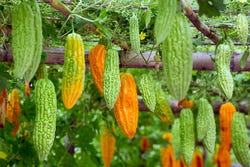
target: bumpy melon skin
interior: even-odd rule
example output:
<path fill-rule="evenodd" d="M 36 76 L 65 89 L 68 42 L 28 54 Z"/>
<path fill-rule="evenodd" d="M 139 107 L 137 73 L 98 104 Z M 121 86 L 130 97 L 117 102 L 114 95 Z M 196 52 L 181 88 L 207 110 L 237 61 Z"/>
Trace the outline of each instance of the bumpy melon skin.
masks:
<path fill-rule="evenodd" d="M 32 10 L 34 14 L 34 27 L 35 39 L 35 43 L 32 45 L 35 45 L 33 56 L 30 66 L 27 70 L 24 75 L 25 82 L 30 82 L 31 80 L 34 76 L 39 66 L 41 60 L 42 50 L 43 37 L 42 30 L 42 20 L 39 6 L 36 0 L 32 0 L 29 2 Z"/>
<path fill-rule="evenodd" d="M 100 44 L 97 45 L 91 49 L 90 53 L 88 57 L 89 62 L 90 66 L 90 68 L 94 83 L 98 89 L 101 95 L 102 94 L 103 96 L 103 79 L 104 67 L 106 52 L 105 46 Z"/>
<path fill-rule="evenodd" d="M 118 97 L 121 85 L 120 79 L 119 62 L 119 56 L 117 51 L 113 49 L 108 49 L 107 54 L 105 58 L 105 62 L 103 78 L 103 84 L 104 98 L 109 109 L 110 110 L 113 108 L 116 101 Z"/>
<path fill-rule="evenodd" d="M 186 109 L 182 109 L 180 115 L 180 131 L 181 149 L 181 154 L 183 155 L 186 165 L 190 165 L 190 163 L 191 163 L 195 148 L 195 124 L 192 110 L 187 108 Z"/>
<path fill-rule="evenodd" d="M 234 86 L 233 76 L 232 75 L 230 71 L 230 61 L 233 53 L 232 48 L 229 43 L 223 43 L 218 46 L 216 50 L 215 63 L 216 68 L 218 75 L 217 77 L 218 83 L 222 91 L 228 99 L 231 99 L 233 94 Z"/>
<path fill-rule="evenodd" d="M 231 129 L 232 139 L 232 148 L 235 155 L 238 161 L 245 167 L 249 167 L 250 165 L 250 159 L 249 144 L 248 139 L 249 139 L 248 135 L 248 131 L 246 125 L 245 119 L 243 114 L 238 112 L 236 112 L 233 117 Z"/>
<path fill-rule="evenodd" d="M 46 160 L 54 141 L 56 128 L 56 119 L 57 105 L 57 101 L 55 89 L 53 83 L 48 79 L 41 79 L 36 82 L 35 89 L 35 95 L 36 115 L 34 128 L 33 135 L 33 142 L 35 149 L 37 152 L 39 160 L 42 161 Z"/>
<path fill-rule="evenodd" d="M 210 119 L 209 118 L 211 112 L 211 110 L 213 114 L 213 110 L 211 106 L 207 100 L 208 99 L 202 98 L 199 100 L 198 107 L 198 112 L 196 118 L 196 127 L 197 137 L 198 141 L 202 141 L 203 139 L 206 135 L 210 125 L 206 122 Z"/>
<path fill-rule="evenodd" d="M 171 27 L 174 21 L 174 18 L 176 14 L 177 6 L 177 1 L 175 0 L 158 0 L 158 13 L 155 21 L 154 30 L 154 35 L 156 39 L 156 46 L 157 46 L 163 42 L 168 36 L 171 30 Z"/>
<path fill-rule="evenodd" d="M 150 111 L 154 112 L 155 107 L 156 103 L 156 97 L 155 86 L 154 81 L 151 75 L 147 74 L 143 74 L 141 77 L 141 78 L 138 85 L 140 91 L 142 95 L 143 100 L 146 105 L 149 109 Z"/>
<path fill-rule="evenodd" d="M 175 117 L 171 108 L 164 94 L 163 90 L 160 87 L 156 89 L 156 103 L 154 111 L 154 113 L 161 121 L 169 124 L 173 124 L 174 122 Z"/>
<path fill-rule="evenodd" d="M 192 56 L 192 42 L 191 31 L 187 20 L 184 15 L 180 14 L 175 15 L 171 30 L 167 39 L 163 42 L 161 47 L 162 55 L 162 60 L 165 79 L 169 92 L 176 100 L 180 100 L 184 98 L 187 94 L 190 84 L 192 77 L 192 69 L 193 65 Z"/>
<path fill-rule="evenodd" d="M 117 100 L 114 106 L 114 115 L 118 125 L 123 134 L 128 138 L 131 139 L 135 136 L 138 123 L 139 108 L 136 83 L 135 82 L 133 76 L 129 73 L 121 73 L 120 75 L 121 85 L 121 89 Z"/>
<path fill-rule="evenodd" d="M 84 51 L 84 47 L 82 39 L 80 35 L 76 33 L 72 33 L 67 36 L 66 41 L 65 47 L 64 62 L 63 68 L 62 89 L 62 97 L 64 105 L 66 109 L 70 109 L 75 105 L 77 101 L 80 97 L 82 93 L 84 88 L 85 72 L 85 64 Z"/>
<path fill-rule="evenodd" d="M 221 145 L 227 149 L 228 150 L 230 150 L 232 145 L 231 136 L 231 127 L 233 116 L 236 112 L 236 108 L 235 107 L 232 103 L 228 102 L 223 104 L 222 104 L 219 111 L 219 117 L 220 127 L 220 131 Z"/>
<path fill-rule="evenodd" d="M 31 7 L 28 2 L 23 2 L 18 5 L 12 10 L 12 43 L 13 53 L 14 69 L 13 74 L 14 72 L 14 77 L 21 79 L 23 79 L 25 72 L 29 69 L 32 62 L 34 52 L 35 48 L 36 35 L 34 26 L 35 24 L 35 19 L 34 14 Z"/>
<path fill-rule="evenodd" d="M 196 120 L 196 127 L 200 126 L 201 124 L 205 124 L 209 125 L 207 127 L 205 125 L 204 127 L 202 126 L 200 127 L 205 129 L 206 128 L 206 132 L 204 138 L 201 134 L 202 141 L 204 145 L 208 152 L 209 152 L 213 154 L 215 150 L 216 136 L 216 126 L 213 109 L 211 105 L 206 99 L 201 99 L 203 104 L 200 104 L 204 107 L 202 111 L 203 115 L 207 115 L 203 117 L 204 120 L 200 122 L 197 121 L 197 117 Z M 198 132 L 198 128 L 196 132 L 198 133 Z M 199 132 L 200 131 L 202 131 L 200 128 Z"/>
<path fill-rule="evenodd" d="M 247 43 L 248 35 L 248 23 L 247 16 L 244 14 L 240 14 L 242 13 L 238 14 L 237 18 L 236 19 L 236 31 L 240 42 L 244 45 Z"/>
<path fill-rule="evenodd" d="M 173 124 L 171 132 L 172 132 L 172 144 L 174 151 L 174 155 L 175 159 L 179 159 L 181 155 L 181 146 L 180 142 L 181 144 L 180 135 L 180 120 L 181 119 L 177 118 L 174 120 L 174 124 Z"/>
<path fill-rule="evenodd" d="M 134 16 L 130 17 L 129 22 L 129 27 L 130 39 L 131 47 L 135 52 L 135 53 L 139 54 L 140 52 L 140 43 L 139 30 L 139 26 L 138 19 L 136 15 L 132 15 Z"/>
<path fill-rule="evenodd" d="M 145 27 L 148 28 L 149 24 L 150 24 L 152 12 L 150 8 L 149 8 L 145 11 L 144 16 L 145 14 L 144 19 L 145 23 Z"/>
<path fill-rule="evenodd" d="M 114 154 L 115 150 L 116 140 L 115 136 L 113 134 L 114 132 L 105 125 L 104 124 L 101 128 L 101 136 L 100 140 L 101 144 L 101 150 L 102 160 L 105 167 L 109 167 L 113 159 Z"/>

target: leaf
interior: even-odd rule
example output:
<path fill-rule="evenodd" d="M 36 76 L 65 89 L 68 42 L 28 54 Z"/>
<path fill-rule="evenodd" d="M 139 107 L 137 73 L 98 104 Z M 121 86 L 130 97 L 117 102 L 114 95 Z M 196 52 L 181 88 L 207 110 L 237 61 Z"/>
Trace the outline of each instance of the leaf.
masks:
<path fill-rule="evenodd" d="M 46 63 L 47 55 L 47 53 L 46 52 L 42 52 L 41 58 L 41 62 L 44 63 Z"/>
<path fill-rule="evenodd" d="M 22 112 L 22 116 L 20 117 L 24 120 L 22 121 L 34 121 L 35 119 L 36 112 L 35 111 L 34 93 L 32 91 L 31 94 L 31 98 L 25 98 L 23 102 L 23 104 L 21 104 Z"/>
<path fill-rule="evenodd" d="M 3 159 L 0 159 L 0 166 L 7 166 L 7 161 Z"/>
<path fill-rule="evenodd" d="M 105 23 L 107 19 L 107 13 L 105 8 L 101 9 L 101 11 L 99 17 L 94 20 L 97 21 L 100 23 Z"/>
<path fill-rule="evenodd" d="M 94 23 L 97 27 L 104 35 L 107 39 L 111 39 L 112 37 L 112 35 L 109 29 L 105 26 L 97 21 L 94 21 Z"/>
<path fill-rule="evenodd" d="M 0 11 L 3 11 L 4 10 L 4 6 L 2 5 L 0 5 Z"/>
<path fill-rule="evenodd" d="M 96 133 L 92 127 L 87 125 L 86 126 L 79 128 L 78 128 L 76 132 L 79 136 L 75 136 L 75 143 L 86 146 L 87 147 L 88 147 L 87 145 L 91 143 L 96 134 Z"/>
<path fill-rule="evenodd" d="M 94 158 L 90 156 L 92 155 L 89 155 L 83 152 L 83 153 L 76 155 L 82 158 L 76 158 L 76 163 L 77 161 L 78 166 L 82 166 L 95 167 L 100 166 L 100 163 L 99 165 L 98 161 L 92 159 Z"/>
<path fill-rule="evenodd" d="M 4 87 L 8 88 L 9 86 L 9 82 L 7 81 L 11 79 L 11 77 L 7 71 L 8 70 L 4 65 L 0 65 L 0 89 L 1 91 Z"/>
<path fill-rule="evenodd" d="M 23 141 L 25 142 L 21 144 L 19 150 L 21 156 L 25 161 L 25 165 L 26 163 L 28 167 L 29 166 L 28 164 L 32 163 L 33 157 L 36 153 L 36 152 L 33 146 L 30 142 L 26 141 Z"/>
<path fill-rule="evenodd" d="M 67 167 L 73 166 L 71 167 L 76 166 L 78 165 L 76 163 L 74 157 L 67 152 L 65 151 L 62 155 L 57 165 L 60 166 L 69 166 Z"/>
<path fill-rule="evenodd" d="M 247 47 L 243 54 L 242 58 L 241 56 L 240 64 L 240 68 L 242 69 L 246 66 L 247 60 L 249 56 L 250 52 L 249 51 L 249 47 Z"/>
<path fill-rule="evenodd" d="M 220 15 L 220 11 L 225 10 L 226 7 L 224 3 L 223 4 L 223 0 L 197 0 L 197 1 L 199 5 L 199 15 L 201 15 L 205 14 L 207 17 L 218 16 Z"/>
<path fill-rule="evenodd" d="M 46 37 L 50 37 L 54 40 L 55 39 L 56 41 L 57 37 L 57 34 L 55 24 L 51 24 L 47 19 L 43 19 L 42 30 L 43 28 L 43 37 L 48 38 Z"/>

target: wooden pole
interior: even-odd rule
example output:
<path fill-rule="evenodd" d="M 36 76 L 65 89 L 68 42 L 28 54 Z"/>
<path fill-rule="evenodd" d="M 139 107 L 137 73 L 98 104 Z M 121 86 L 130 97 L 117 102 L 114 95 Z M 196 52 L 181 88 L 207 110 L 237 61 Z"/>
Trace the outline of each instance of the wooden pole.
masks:
<path fill-rule="evenodd" d="M 154 58 L 156 52 L 145 52 L 141 55 L 136 56 L 136 54 L 132 52 L 130 52 L 126 54 L 123 51 L 119 52 L 120 58 L 120 67 L 125 68 L 157 68 L 162 69 L 162 63 L 160 62 L 155 61 Z M 214 53 L 208 52 L 194 52 L 193 55 L 193 70 L 203 71 L 211 71 L 215 70 L 214 62 L 213 62 L 212 58 L 214 57 Z M 46 64 L 52 65 L 55 64 L 63 64 L 64 60 L 63 61 L 64 54 L 64 50 L 63 46 L 58 48 L 44 48 L 44 50 L 43 50 L 47 55 Z M 250 71 L 250 55 L 248 58 L 247 63 L 244 69 L 240 69 L 240 60 L 242 56 L 242 53 L 236 52 L 235 51 L 231 59 L 231 71 L 235 72 L 246 71 Z M 11 49 L 7 47 L 5 50 L 4 47 L 0 46 L 0 61 L 7 62 L 11 62 L 13 61 Z M 87 57 L 89 53 L 89 51 L 85 51 L 85 56 L 86 64 L 88 64 L 88 60 Z M 145 59 L 150 61 L 145 63 Z"/>

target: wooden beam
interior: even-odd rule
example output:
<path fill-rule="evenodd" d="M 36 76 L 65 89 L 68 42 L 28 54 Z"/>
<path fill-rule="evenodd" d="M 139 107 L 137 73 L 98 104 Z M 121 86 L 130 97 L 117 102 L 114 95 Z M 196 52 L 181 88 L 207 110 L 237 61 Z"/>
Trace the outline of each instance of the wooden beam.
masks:
<path fill-rule="evenodd" d="M 198 14 L 196 14 L 187 4 L 186 6 L 185 0 L 181 0 L 181 4 L 183 11 L 186 16 L 197 29 L 198 30 L 210 39 L 216 44 L 218 44 L 219 40 L 219 38 L 218 34 L 217 34 L 210 29 L 207 25 L 202 22 L 201 21 L 199 18 Z"/>
<path fill-rule="evenodd" d="M 132 52 L 126 53 L 121 51 L 120 53 L 119 51 L 120 59 L 120 67 L 125 68 L 157 68 L 162 69 L 162 64 L 161 62 L 157 62 L 154 60 L 155 52 L 145 52 L 141 55 L 138 56 Z M 212 59 L 214 55 L 214 53 L 204 52 L 194 52 L 193 55 L 193 70 L 203 71 L 211 71 L 215 70 L 214 63 Z M 49 65 L 58 64 L 63 64 L 64 60 L 63 61 L 64 54 L 64 50 L 63 46 L 58 48 L 44 48 L 43 52 L 47 53 L 47 59 L 46 64 L 51 64 Z M 250 71 L 250 57 L 249 55 L 248 60 L 245 68 L 243 69 L 240 68 L 240 60 L 242 56 L 242 53 L 234 52 L 234 53 L 231 59 L 231 71 L 237 72 L 242 71 Z M 4 47 L 0 46 L 0 61 L 7 62 L 12 62 L 13 60 L 12 55 L 11 48 L 8 48 L 8 47 L 4 49 Z M 85 51 L 85 56 L 86 64 L 88 64 L 88 60 L 87 57 L 89 53 L 89 51 Z M 148 63 L 145 62 L 145 59 L 148 60 Z"/>
<path fill-rule="evenodd" d="M 71 11 L 70 10 L 69 8 L 59 1 L 57 0 L 43 0 L 43 1 L 51 6 L 62 13 L 64 15 L 68 17 L 69 16 Z"/>

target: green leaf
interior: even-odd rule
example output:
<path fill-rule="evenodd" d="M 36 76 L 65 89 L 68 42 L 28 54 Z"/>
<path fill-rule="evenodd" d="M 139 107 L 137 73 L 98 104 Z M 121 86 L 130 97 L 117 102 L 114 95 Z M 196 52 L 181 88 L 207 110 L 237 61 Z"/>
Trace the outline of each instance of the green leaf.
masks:
<path fill-rule="evenodd" d="M 22 114 L 21 119 L 22 117 L 23 121 L 34 121 L 35 119 L 36 112 L 35 111 L 34 93 L 32 91 L 31 93 L 31 98 L 25 98 L 22 105 L 21 104 L 22 110 Z"/>
<path fill-rule="evenodd" d="M 0 64 L 0 92 L 4 87 L 8 88 L 9 86 L 9 82 L 7 81 L 11 79 L 11 77 L 7 71 L 8 70 L 7 67 L 3 66 L 5 65 Z"/>
<path fill-rule="evenodd" d="M 47 53 L 46 52 L 42 52 L 41 58 L 41 62 L 44 63 L 46 62 L 47 57 Z"/>
<path fill-rule="evenodd" d="M 43 19 L 42 30 L 43 28 L 43 35 L 45 38 L 50 37 L 51 37 L 51 38 L 56 40 L 57 38 L 57 34 L 55 24 L 50 24 L 52 23 L 47 20 L 48 19 Z"/>
<path fill-rule="evenodd" d="M 74 157 L 67 152 L 65 151 L 61 157 L 57 165 L 59 166 L 63 166 L 72 167 L 70 166 L 74 167 L 72 166 L 77 166 L 77 165 L 75 161 Z"/>
<path fill-rule="evenodd" d="M 3 11 L 4 10 L 4 6 L 2 5 L 0 5 L 0 11 Z"/>
<path fill-rule="evenodd" d="M 225 10 L 226 7 L 223 1 L 224 0 L 197 0 L 199 5 L 199 15 L 201 15 L 205 14 L 207 17 L 218 16 L 220 15 L 220 11 Z"/>
<path fill-rule="evenodd" d="M 107 13 L 105 8 L 101 9 L 101 11 L 99 17 L 94 20 L 97 21 L 100 23 L 102 23 L 106 22 L 107 18 Z"/>
<path fill-rule="evenodd" d="M 26 141 L 23 141 L 25 142 L 21 144 L 19 150 L 20 154 L 23 160 L 24 159 L 25 161 L 27 166 L 29 166 L 28 164 L 32 165 L 29 163 L 31 163 L 33 159 L 33 157 L 36 153 L 36 152 L 33 146 L 30 142 Z"/>
<path fill-rule="evenodd" d="M 112 35 L 109 29 L 105 26 L 97 21 L 94 21 L 94 23 L 97 27 L 104 35 L 107 39 L 111 39 L 112 37 Z"/>
<path fill-rule="evenodd" d="M 92 159 L 94 158 L 89 155 L 83 152 L 83 153 L 76 155 L 82 158 L 76 158 L 76 159 L 78 166 L 82 166 L 95 167 L 99 166 L 101 165 L 97 163 L 99 162 L 95 162 L 97 161 Z"/>
<path fill-rule="evenodd" d="M 75 143 L 79 144 L 80 145 L 84 145 L 84 147 L 92 142 L 93 138 L 95 137 L 96 133 L 92 127 L 87 125 L 83 127 L 80 127 L 76 130 L 78 131 L 76 131 L 79 136 L 75 136 Z M 87 136 L 89 137 L 86 137 Z"/>
<path fill-rule="evenodd" d="M 0 166 L 7 166 L 7 161 L 3 159 L 0 159 Z"/>

